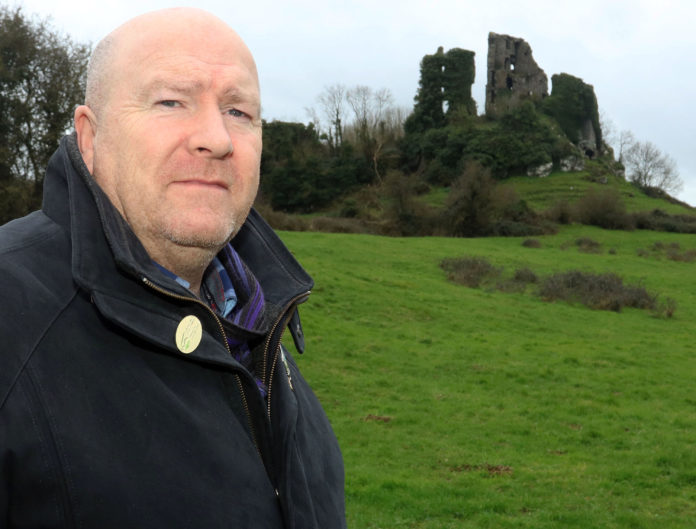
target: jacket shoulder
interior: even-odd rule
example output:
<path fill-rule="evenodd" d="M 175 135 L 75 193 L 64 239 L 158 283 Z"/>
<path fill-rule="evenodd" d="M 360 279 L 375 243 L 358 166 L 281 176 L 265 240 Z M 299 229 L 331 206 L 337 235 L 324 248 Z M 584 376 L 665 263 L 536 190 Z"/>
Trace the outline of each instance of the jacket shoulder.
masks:
<path fill-rule="evenodd" d="M 23 218 L 14 220 L 0 227 L 0 290 L 2 297 L 0 308 L 0 360 L 4 368 L 0 371 L 0 408 L 19 373 L 47 328 L 73 297 L 76 289 L 72 280 L 70 241 L 65 231 L 42 212 L 38 211 Z"/>

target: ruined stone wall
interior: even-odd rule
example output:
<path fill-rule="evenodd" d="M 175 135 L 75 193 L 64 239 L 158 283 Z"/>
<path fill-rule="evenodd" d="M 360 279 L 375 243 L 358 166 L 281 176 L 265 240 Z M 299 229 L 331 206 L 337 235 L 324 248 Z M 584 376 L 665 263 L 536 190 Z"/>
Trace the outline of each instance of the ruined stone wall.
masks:
<path fill-rule="evenodd" d="M 519 105 L 521 101 L 529 99 L 544 99 L 548 94 L 548 79 L 544 71 L 538 66 L 533 57 L 531 48 L 527 42 L 520 38 L 489 32 L 488 41 L 487 78 L 485 112 L 488 117 L 498 117 Z"/>
<path fill-rule="evenodd" d="M 425 55 L 421 61 L 419 88 L 415 100 L 414 113 L 406 120 L 405 127 L 407 132 L 416 132 L 445 126 L 451 116 L 471 115 L 476 116 L 476 104 L 471 95 L 471 90 L 475 77 L 475 71 L 474 52 L 457 48 L 444 52 L 443 48 L 439 47 L 436 53 L 431 55 Z"/>

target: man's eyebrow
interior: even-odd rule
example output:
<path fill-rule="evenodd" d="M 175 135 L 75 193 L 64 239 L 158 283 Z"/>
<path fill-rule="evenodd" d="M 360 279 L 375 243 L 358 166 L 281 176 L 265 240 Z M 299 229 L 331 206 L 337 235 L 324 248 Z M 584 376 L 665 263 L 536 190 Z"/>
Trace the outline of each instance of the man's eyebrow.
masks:
<path fill-rule="evenodd" d="M 250 91 L 246 90 L 242 90 L 236 87 L 232 87 L 225 90 L 222 94 L 222 98 L 233 103 L 238 102 L 245 102 L 259 106 L 259 99 L 257 95 Z"/>
<path fill-rule="evenodd" d="M 149 95 L 156 91 L 164 89 L 173 91 L 173 92 L 185 94 L 187 95 L 195 93 L 203 89 L 203 84 L 198 81 L 191 81 L 157 78 L 156 78 L 144 85 L 141 91 L 144 95 Z"/>

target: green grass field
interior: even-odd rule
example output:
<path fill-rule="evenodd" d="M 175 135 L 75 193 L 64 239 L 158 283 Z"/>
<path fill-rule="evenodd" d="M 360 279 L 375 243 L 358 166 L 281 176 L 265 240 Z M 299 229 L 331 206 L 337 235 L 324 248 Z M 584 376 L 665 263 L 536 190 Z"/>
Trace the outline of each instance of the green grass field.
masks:
<path fill-rule="evenodd" d="M 316 280 L 316 289 L 301 311 L 308 341 L 306 354 L 297 360 L 326 407 L 343 449 L 346 464 L 347 511 L 350 528 L 696 528 L 696 349 L 693 334 L 696 311 L 696 262 L 673 262 L 662 252 L 649 250 L 657 243 L 679 243 L 681 250 L 696 249 L 696 236 L 637 231 L 625 232 L 570 226 L 552 236 L 538 237 L 541 248 L 525 248 L 519 238 L 448 239 L 440 238 L 411 239 L 282 231 L 281 236 Z M 528 267 L 539 275 L 570 269 L 619 273 L 628 283 L 640 283 L 659 295 L 673 298 L 678 304 L 673 318 L 659 318 L 644 310 L 627 309 L 620 313 L 590 310 L 582 306 L 544 302 L 532 294 L 467 288 L 450 283 L 438 264 L 444 257 L 483 256 L 510 275 L 519 267 Z M 573 241 L 587 236 L 602 244 L 598 254 L 580 253 Z"/>

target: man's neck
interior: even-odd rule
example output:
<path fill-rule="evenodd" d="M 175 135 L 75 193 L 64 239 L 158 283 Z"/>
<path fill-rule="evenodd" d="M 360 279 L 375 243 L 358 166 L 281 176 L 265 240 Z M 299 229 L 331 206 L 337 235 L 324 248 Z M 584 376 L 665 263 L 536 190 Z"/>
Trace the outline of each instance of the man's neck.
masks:
<path fill-rule="evenodd" d="M 151 258 L 157 263 L 189 283 L 189 290 L 198 297 L 200 297 L 200 290 L 204 272 L 217 253 L 211 250 L 191 247 L 185 247 L 177 246 L 167 251 L 153 251 L 148 249 Z"/>

